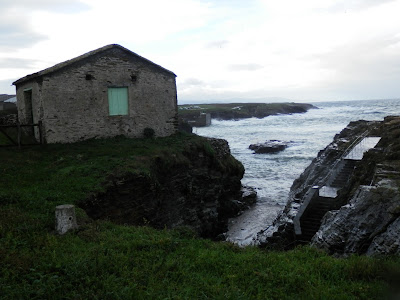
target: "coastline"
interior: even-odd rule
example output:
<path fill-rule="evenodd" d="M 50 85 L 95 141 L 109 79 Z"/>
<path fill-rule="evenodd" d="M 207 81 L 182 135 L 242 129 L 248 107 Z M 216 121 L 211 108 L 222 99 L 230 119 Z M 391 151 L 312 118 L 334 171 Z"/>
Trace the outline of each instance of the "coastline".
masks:
<path fill-rule="evenodd" d="M 263 118 L 268 116 L 284 114 L 304 113 L 311 109 L 317 109 L 317 107 L 311 104 L 303 103 L 229 103 L 225 104 L 202 104 L 178 105 L 178 117 L 186 121 L 197 119 L 199 115 L 203 113 L 210 114 L 212 119 L 225 120 L 236 120 L 255 117 L 256 118 Z"/>

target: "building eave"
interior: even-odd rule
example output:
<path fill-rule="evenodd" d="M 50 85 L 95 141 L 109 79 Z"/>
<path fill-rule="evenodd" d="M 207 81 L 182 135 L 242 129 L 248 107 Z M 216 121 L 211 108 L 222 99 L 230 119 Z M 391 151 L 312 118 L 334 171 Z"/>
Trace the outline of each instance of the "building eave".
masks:
<path fill-rule="evenodd" d="M 114 48 L 122 50 L 154 66 L 163 71 L 171 74 L 176 77 L 176 74 L 169 70 L 164 68 L 161 66 L 133 52 L 128 49 L 117 44 L 110 44 L 95 50 L 91 51 L 79 56 L 74 58 L 57 64 L 51 67 L 38 72 L 33 73 L 19 79 L 12 83 L 13 85 L 17 85 L 43 76 L 48 75 L 55 72 L 67 67 L 75 63 L 100 53 Z"/>

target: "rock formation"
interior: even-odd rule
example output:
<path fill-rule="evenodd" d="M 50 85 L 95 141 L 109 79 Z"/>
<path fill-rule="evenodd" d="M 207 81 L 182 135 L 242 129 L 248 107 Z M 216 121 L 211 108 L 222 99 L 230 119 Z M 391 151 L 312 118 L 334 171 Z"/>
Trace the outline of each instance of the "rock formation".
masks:
<path fill-rule="evenodd" d="M 93 195 L 80 205 L 93 218 L 105 218 L 119 223 L 137 225 L 148 225 L 158 228 L 190 227 L 201 236 L 213 238 L 226 231 L 228 219 L 236 215 L 255 201 L 255 192 L 250 188 L 243 188 L 240 181 L 244 173 L 243 165 L 231 156 L 228 144 L 225 140 L 217 139 L 208 139 L 208 143 L 200 145 L 195 143 L 183 153 L 183 157 L 158 157 L 154 160 L 153 167 L 150 174 L 122 174 L 108 179 L 104 184 L 104 192 Z"/>
<path fill-rule="evenodd" d="M 248 147 L 252 150 L 257 154 L 261 154 L 274 153 L 280 152 L 286 149 L 287 148 L 289 143 L 276 140 L 270 140 L 263 143 L 252 144 Z"/>
<path fill-rule="evenodd" d="M 381 124 L 379 130 L 374 131 L 382 136 L 377 148 L 365 154 L 347 189 L 341 197 L 346 200 L 346 204 L 341 207 L 326 214 L 319 230 L 312 240 L 312 245 L 326 250 L 330 253 L 343 254 L 360 253 L 369 255 L 400 254 L 400 193 L 399 189 L 400 183 L 400 117 L 387 117 Z"/>
<path fill-rule="evenodd" d="M 398 185 L 391 180 L 383 179 L 378 182 L 375 186 L 360 186 L 355 194 L 347 204 L 336 210 L 331 211 L 326 214 L 319 230 L 312 240 L 312 244 L 317 247 L 324 249 L 331 253 L 347 254 L 352 253 L 385 254 L 400 254 L 400 195 L 398 191 Z"/>
<path fill-rule="evenodd" d="M 304 103 L 222 103 L 217 104 L 210 104 L 188 105 L 179 105 L 179 117 L 183 119 L 187 122 L 198 120 L 200 112 L 210 114 L 212 119 L 227 120 L 236 120 L 255 117 L 258 118 L 262 118 L 273 115 L 300 113 L 304 113 L 311 109 L 315 109 L 316 107 L 310 104 Z"/>
<path fill-rule="evenodd" d="M 380 254 L 400 254 L 400 197 L 399 193 L 400 177 L 400 117 L 388 117 L 382 122 L 371 122 L 363 121 L 351 122 L 340 134 L 336 135 L 332 143 L 319 153 L 310 165 L 292 185 L 286 207 L 271 226 L 258 234 L 256 243 L 266 247 L 291 248 L 297 244 L 310 242 L 313 246 L 324 249 L 333 254 L 346 255 L 354 253 L 373 255 Z M 358 142 L 369 136 L 381 138 L 376 147 L 366 152 L 361 160 L 352 162 L 350 171 L 344 172 L 347 163 L 348 154 Z M 316 231 L 307 237 L 307 232 L 313 225 Z M 324 207 L 318 206 L 318 202 L 325 201 Z M 329 195 L 326 190 L 335 195 Z"/>

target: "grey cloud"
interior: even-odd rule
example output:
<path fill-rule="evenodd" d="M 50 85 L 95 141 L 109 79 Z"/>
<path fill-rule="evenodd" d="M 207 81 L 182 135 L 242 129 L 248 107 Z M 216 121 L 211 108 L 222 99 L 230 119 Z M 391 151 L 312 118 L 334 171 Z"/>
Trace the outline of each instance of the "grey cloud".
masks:
<path fill-rule="evenodd" d="M 359 75 L 361 78 L 370 76 L 377 77 L 377 75 L 384 76 L 384 74 L 388 74 L 390 76 L 400 76 L 399 70 L 400 54 L 398 51 L 393 51 L 391 55 L 387 50 L 392 48 L 396 49 L 396 45 L 400 44 L 400 39 L 391 37 L 383 37 L 377 39 L 354 44 L 350 46 L 338 48 L 331 52 L 317 57 L 322 63 L 322 66 L 332 69 L 342 71 L 346 78 L 355 74 Z"/>
<path fill-rule="evenodd" d="M 180 85 L 186 87 L 197 86 L 204 85 L 204 82 L 196 78 L 189 78 L 187 79 Z"/>
<path fill-rule="evenodd" d="M 2 0 L 0 14 L 0 51 L 7 52 L 15 51 L 15 49 L 29 47 L 41 41 L 46 39 L 46 36 L 40 34 L 34 31 L 30 25 L 30 20 L 29 15 L 34 11 L 48 11 L 60 13 L 74 13 L 89 9 L 87 5 L 77 0 L 60 0 L 56 1 L 52 0 Z"/>
<path fill-rule="evenodd" d="M 253 63 L 248 63 L 250 64 L 233 64 L 228 66 L 228 69 L 232 71 L 255 71 L 264 68 L 262 65 L 257 64 Z"/>
<path fill-rule="evenodd" d="M 16 26 L 10 26 L 10 24 L 2 24 L 0 20 L 0 51 L 9 52 L 14 51 L 19 48 L 23 48 L 31 46 L 47 38 L 45 36 L 37 33 L 22 24 L 13 24 Z"/>
<path fill-rule="evenodd" d="M 15 94 L 16 90 L 15 91 L 15 86 L 12 85 L 12 81 L 13 82 L 18 79 L 17 78 L 13 78 L 13 79 L 0 80 L 0 94 Z"/>
<path fill-rule="evenodd" d="M 10 57 L 12 58 L 0 58 L 0 69 L 17 69 L 21 68 L 23 69 L 30 68 L 34 67 L 37 61 L 37 60 L 30 59 L 14 58 Z"/>
<path fill-rule="evenodd" d="M 317 88 L 323 90 L 327 93 L 345 95 L 349 98 L 358 99 L 385 98 L 400 97 L 400 53 L 397 51 L 389 51 L 393 46 L 400 43 L 400 39 L 385 38 L 356 44 L 346 47 L 340 47 L 329 53 L 316 57 L 317 60 L 321 62 L 321 69 L 330 70 L 334 77 L 329 80 L 320 83 Z"/>
<path fill-rule="evenodd" d="M 228 40 L 217 40 L 215 41 L 209 42 L 206 46 L 206 48 L 223 48 L 230 43 L 229 42 Z"/>

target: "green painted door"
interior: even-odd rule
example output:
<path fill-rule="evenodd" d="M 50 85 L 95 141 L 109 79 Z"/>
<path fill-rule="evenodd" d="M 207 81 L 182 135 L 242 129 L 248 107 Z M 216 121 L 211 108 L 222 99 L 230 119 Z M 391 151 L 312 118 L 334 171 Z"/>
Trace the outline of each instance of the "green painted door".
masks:
<path fill-rule="evenodd" d="M 128 88 L 126 87 L 123 87 L 119 88 L 108 88 L 109 115 L 111 116 L 116 115 L 128 115 Z"/>

